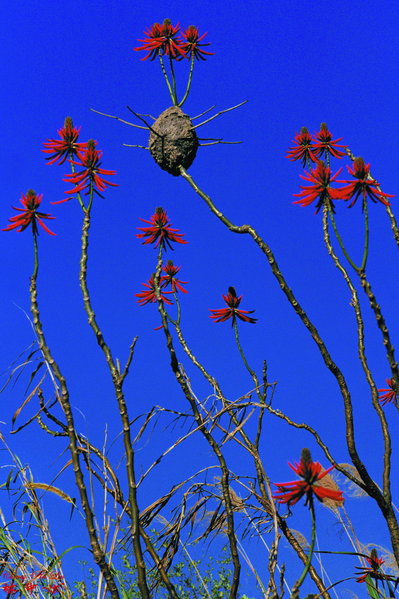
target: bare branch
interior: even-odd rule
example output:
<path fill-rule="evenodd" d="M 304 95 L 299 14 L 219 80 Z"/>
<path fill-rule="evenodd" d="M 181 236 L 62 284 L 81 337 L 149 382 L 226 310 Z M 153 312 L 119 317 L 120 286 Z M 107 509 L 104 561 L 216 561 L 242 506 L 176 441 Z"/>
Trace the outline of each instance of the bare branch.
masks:
<path fill-rule="evenodd" d="M 150 150 L 149 149 L 148 147 L 136 144 L 128 144 L 124 143 L 123 146 L 128 147 L 133 147 L 142 149 L 146 150 Z"/>
<path fill-rule="evenodd" d="M 239 107 L 240 107 L 248 102 L 248 100 L 244 100 L 243 102 L 227 109 L 220 111 L 208 119 L 193 127 L 195 129 L 213 120 L 219 116 L 225 113 L 233 110 Z"/>
<path fill-rule="evenodd" d="M 209 146 L 213 145 L 222 144 L 234 145 L 244 143 L 241 141 L 230 141 L 218 140 L 213 142 L 207 143 L 201 143 L 198 145 L 203 146 Z"/>
<path fill-rule="evenodd" d="M 134 349 L 138 339 L 137 335 L 133 340 L 133 341 L 129 348 L 129 352 L 127 361 L 124 369 L 121 375 L 121 381 L 122 383 L 128 374 L 129 370 L 133 357 L 134 353 Z"/>
<path fill-rule="evenodd" d="M 90 108 L 91 111 L 106 117 L 114 119 L 119 121 L 123 123 L 136 128 L 148 130 L 148 127 L 145 127 L 134 124 L 124 120 L 116 116 L 107 114 L 94 109 Z"/>
<path fill-rule="evenodd" d="M 207 109 L 203 112 L 196 116 L 191 118 L 192 121 L 198 118 L 199 118 L 207 113 L 213 109 L 217 105 L 212 105 L 211 107 Z"/>
<path fill-rule="evenodd" d="M 134 111 L 128 106 L 127 105 L 127 109 L 133 114 L 140 120 L 145 123 L 145 124 L 149 130 L 159 137 L 163 138 L 161 137 L 164 137 L 158 133 L 144 118 Z"/>

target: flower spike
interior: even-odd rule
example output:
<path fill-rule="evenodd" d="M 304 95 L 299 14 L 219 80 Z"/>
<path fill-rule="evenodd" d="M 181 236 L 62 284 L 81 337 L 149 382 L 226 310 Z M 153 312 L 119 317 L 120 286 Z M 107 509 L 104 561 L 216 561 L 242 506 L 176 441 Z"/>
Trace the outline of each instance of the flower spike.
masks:
<path fill-rule="evenodd" d="M 183 34 L 184 40 L 182 44 L 182 48 L 185 53 L 188 57 L 194 56 L 195 59 L 200 60 L 206 60 L 205 55 L 213 55 L 215 54 L 201 49 L 201 47 L 210 45 L 210 43 L 200 43 L 208 33 L 205 33 L 201 36 L 199 36 L 199 32 L 197 27 L 192 25 L 187 28 Z"/>
<path fill-rule="evenodd" d="M 169 19 L 165 19 L 162 25 L 158 23 L 154 23 L 151 28 L 147 29 L 145 32 L 145 39 L 137 41 L 143 42 L 144 45 L 133 49 L 136 51 L 144 50 L 149 52 L 142 60 L 147 60 L 149 57 L 152 62 L 158 55 L 167 55 L 174 59 L 186 56 L 180 39 L 176 37 L 180 28 L 178 24 L 174 27 Z"/>
<path fill-rule="evenodd" d="M 294 146 L 290 148 L 287 156 L 291 161 L 302 160 L 302 166 L 305 167 L 307 163 L 310 165 L 310 162 L 317 163 L 317 159 L 314 153 L 313 139 L 311 135 L 306 127 L 301 127 L 300 133 L 296 134 L 294 140 L 293 139 Z"/>
<path fill-rule="evenodd" d="M 346 183 L 349 184 L 339 190 L 339 198 L 347 201 L 352 199 L 352 201 L 348 207 L 352 207 L 356 202 L 360 194 L 365 202 L 367 196 L 375 203 L 380 202 L 389 207 L 389 202 L 386 198 L 391 198 L 395 196 L 384 193 L 379 189 L 379 185 L 377 181 L 371 177 L 369 173 L 370 169 L 370 164 L 365 164 L 365 163 L 362 157 L 356 157 L 353 163 L 353 168 L 347 166 L 348 172 L 356 179 L 355 181 L 343 180 L 337 182 L 342 183 Z"/>
<path fill-rule="evenodd" d="M 39 234 L 37 223 L 48 233 L 52 236 L 56 234 L 50 230 L 43 221 L 43 219 L 52 219 L 56 218 L 49 214 L 43 213 L 37 210 L 41 203 L 43 195 L 37 195 L 34 190 L 29 189 L 25 195 L 22 194 L 20 201 L 24 208 L 13 207 L 11 208 L 21 213 L 8 219 L 12 224 L 1 230 L 8 231 L 18 229 L 18 232 L 22 232 L 30 225 L 32 225 L 32 232 L 34 236 Z"/>
<path fill-rule="evenodd" d="M 49 164 L 63 164 L 66 159 L 75 157 L 78 151 L 84 151 L 87 147 L 87 142 L 77 142 L 78 137 L 80 132 L 80 128 L 75 128 L 71 117 L 66 117 L 64 123 L 64 127 L 57 131 L 61 139 L 57 140 L 49 139 L 42 144 L 46 147 L 41 151 L 51 155 L 45 158 Z"/>
<path fill-rule="evenodd" d="M 318 484 L 335 466 L 323 471 L 321 464 L 317 462 L 313 462 L 309 450 L 305 448 L 302 452 L 300 463 L 296 463 L 293 465 L 289 463 L 289 467 L 297 474 L 301 477 L 301 480 L 284 483 L 274 483 L 277 488 L 277 492 L 272 498 L 282 504 L 286 503 L 289 506 L 294 505 L 304 496 L 306 496 L 305 505 L 310 506 L 314 495 L 321 502 L 326 498 L 339 502 L 343 502 L 342 492 L 322 485 Z"/>
<path fill-rule="evenodd" d="M 146 244 L 150 244 L 155 243 L 155 247 L 161 246 L 163 250 L 167 247 L 173 250 L 171 242 L 186 244 L 187 242 L 182 239 L 183 234 L 179 233 L 179 230 L 171 228 L 171 224 L 168 218 L 167 213 L 162 207 L 157 207 L 150 221 L 139 218 L 141 221 L 150 225 L 149 227 L 138 227 L 138 230 L 143 232 L 136 234 L 136 237 L 146 239 L 141 243 Z"/>
<path fill-rule="evenodd" d="M 355 581 L 359 583 L 366 582 L 367 576 L 377 581 L 377 586 L 379 581 L 398 582 L 399 578 L 388 574 L 384 573 L 381 567 L 384 562 L 383 559 L 378 557 L 378 554 L 375 548 L 373 548 L 369 556 L 370 557 L 364 556 L 366 560 L 369 565 L 368 567 L 364 566 L 365 567 L 354 566 L 361 571 L 361 575 Z"/>
<path fill-rule="evenodd" d="M 149 280 L 145 283 L 143 285 L 146 289 L 140 293 L 136 293 L 135 296 L 139 298 L 136 302 L 140 305 L 144 305 L 152 302 L 157 302 L 156 292 L 155 285 L 155 274 L 153 274 Z M 174 292 L 170 291 L 162 292 L 160 290 L 160 300 L 166 304 L 172 305 L 172 303 L 166 296 L 166 294 L 170 294 Z"/>
<path fill-rule="evenodd" d="M 162 288 L 166 288 L 170 284 L 173 293 L 177 293 L 178 289 L 184 293 L 187 293 L 187 290 L 182 286 L 188 283 L 176 278 L 177 273 L 180 271 L 181 267 L 176 267 L 170 259 L 162 269 L 165 274 L 166 275 L 162 275 L 160 280 Z"/>
<path fill-rule="evenodd" d="M 232 318 L 232 326 L 236 321 L 236 317 L 245 322 L 256 323 L 257 319 L 256 319 L 247 315 L 252 314 L 255 310 L 249 311 L 238 309 L 243 296 L 238 297 L 234 287 L 229 287 L 227 295 L 221 294 L 228 307 L 220 309 L 209 309 L 212 313 L 209 317 L 215 321 L 213 322 L 222 322 Z"/>
<path fill-rule="evenodd" d="M 326 123 L 321 123 L 320 127 L 320 131 L 314 135 L 314 147 L 313 154 L 318 158 L 325 156 L 326 158 L 329 155 L 333 156 L 337 158 L 341 158 L 347 154 L 339 150 L 337 148 L 346 148 L 347 146 L 343 145 L 339 145 L 337 142 L 341 141 L 344 138 L 340 138 L 333 140 L 332 135 L 327 126 Z"/>
<path fill-rule="evenodd" d="M 85 190 L 87 196 L 90 192 L 91 186 L 94 192 L 101 197 L 105 197 L 100 193 L 105 190 L 108 185 L 113 186 L 118 185 L 102 178 L 100 175 L 115 175 L 116 171 L 102 169 L 100 160 L 103 153 L 96 149 L 96 142 L 90 139 L 84 152 L 77 150 L 77 156 L 80 162 L 70 161 L 74 165 L 82 167 L 85 169 L 78 172 L 65 175 L 63 180 L 76 185 L 72 190 L 66 192 L 68 195 L 77 193 Z M 55 203 L 61 203 L 68 200 L 68 199 Z"/>
<path fill-rule="evenodd" d="M 313 184 L 309 186 L 301 186 L 301 193 L 293 195 L 302 199 L 293 202 L 294 204 L 298 204 L 301 206 L 307 206 L 317 199 L 318 199 L 316 206 L 316 215 L 324 204 L 328 204 L 334 212 L 333 199 L 340 199 L 341 195 L 340 194 L 341 190 L 334 189 L 330 187 L 330 183 L 335 181 L 343 168 L 339 169 L 335 175 L 331 177 L 331 171 L 329 167 L 326 167 L 323 161 L 318 161 L 317 166 L 309 172 L 305 172 L 305 174 L 299 177 Z"/>

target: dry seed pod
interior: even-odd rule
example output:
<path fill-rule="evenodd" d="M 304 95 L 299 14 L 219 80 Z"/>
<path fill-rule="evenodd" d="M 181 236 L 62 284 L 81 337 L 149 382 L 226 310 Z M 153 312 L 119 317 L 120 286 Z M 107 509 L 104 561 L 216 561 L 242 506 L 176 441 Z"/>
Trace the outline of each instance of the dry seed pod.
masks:
<path fill-rule="evenodd" d="M 173 106 L 162 112 L 152 126 L 149 141 L 149 149 L 152 156 L 159 166 L 164 170 L 175 176 L 180 176 L 179 165 L 187 168 L 193 163 L 199 144 L 197 136 L 190 117 L 184 113 L 178 106 Z"/>
<path fill-rule="evenodd" d="M 338 485 L 329 473 L 328 474 L 324 476 L 322 484 L 323 487 L 334 491 L 341 491 Z M 344 503 L 344 499 L 340 500 L 336 500 L 326 497 L 325 496 L 322 500 L 323 505 L 333 510 L 335 510 L 340 507 L 343 507 Z M 326 471 L 322 468 L 322 472 Z"/>

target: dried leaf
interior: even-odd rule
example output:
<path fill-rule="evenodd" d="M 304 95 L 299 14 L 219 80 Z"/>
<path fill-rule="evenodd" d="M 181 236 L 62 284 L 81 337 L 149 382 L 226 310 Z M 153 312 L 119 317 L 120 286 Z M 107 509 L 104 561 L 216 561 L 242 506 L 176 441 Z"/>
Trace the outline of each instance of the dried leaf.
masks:
<path fill-rule="evenodd" d="M 61 490 L 51 485 L 46 484 L 42 483 L 37 483 L 33 482 L 31 483 L 27 483 L 27 484 L 23 486 L 28 489 L 40 489 L 45 491 L 49 491 L 57 495 L 61 498 L 70 503 L 74 504 L 75 502 L 71 497 Z"/>

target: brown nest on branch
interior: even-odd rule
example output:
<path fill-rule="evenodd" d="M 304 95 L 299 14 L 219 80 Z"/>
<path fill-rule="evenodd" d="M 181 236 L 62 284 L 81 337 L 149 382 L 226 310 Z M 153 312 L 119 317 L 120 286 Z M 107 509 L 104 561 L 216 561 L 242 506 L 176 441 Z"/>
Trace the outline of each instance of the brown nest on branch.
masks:
<path fill-rule="evenodd" d="M 175 176 L 180 176 L 179 166 L 183 166 L 186 169 L 192 165 L 199 146 L 199 141 L 192 122 L 189 116 L 184 113 L 180 107 L 173 106 L 162 112 L 152 125 L 148 146 L 151 154 L 160 168 Z"/>
<path fill-rule="evenodd" d="M 151 115 L 137 113 L 128 106 L 128 110 L 144 124 L 138 125 L 127 121 L 119 117 L 91 109 L 95 113 L 114 119 L 136 128 L 150 131 L 148 146 L 133 144 L 122 144 L 128 147 L 140 148 L 149 151 L 160 168 L 175 176 L 181 175 L 180 167 L 186 169 L 190 167 L 194 160 L 199 146 L 208 146 L 218 144 L 236 144 L 242 142 L 226 141 L 220 138 L 205 138 L 197 136 L 196 129 L 208 123 L 221 115 L 244 105 L 247 99 L 239 104 L 220 111 L 194 126 L 193 121 L 206 114 L 216 106 L 212 106 L 200 114 L 191 118 L 183 112 L 179 106 L 169 107 L 156 118 Z M 154 122 L 150 125 L 144 117 L 149 117 Z"/>

